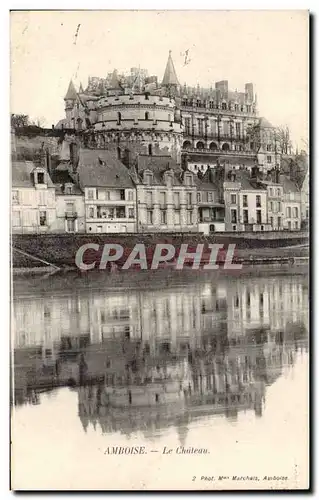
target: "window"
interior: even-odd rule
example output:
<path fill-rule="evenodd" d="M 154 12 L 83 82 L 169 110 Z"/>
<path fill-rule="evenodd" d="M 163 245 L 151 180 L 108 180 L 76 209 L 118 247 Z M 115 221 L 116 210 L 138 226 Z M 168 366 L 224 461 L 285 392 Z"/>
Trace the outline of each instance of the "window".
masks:
<path fill-rule="evenodd" d="M 68 185 L 68 186 L 65 187 L 65 194 L 72 194 L 73 192 L 73 186 Z"/>
<path fill-rule="evenodd" d="M 197 169 L 197 165 L 195 163 L 194 168 L 195 172 Z"/>
<path fill-rule="evenodd" d="M 190 210 L 188 211 L 187 212 L 187 224 L 190 225 L 192 224 L 192 211 Z"/>
<path fill-rule="evenodd" d="M 287 207 L 286 211 L 287 217 L 287 218 L 291 218 L 291 207 Z"/>
<path fill-rule="evenodd" d="M 46 211 L 40 211 L 39 214 L 39 218 L 40 226 L 46 226 L 47 224 L 47 215 Z"/>
<path fill-rule="evenodd" d="M 133 201 L 133 192 L 132 191 L 128 191 L 128 199 L 129 201 Z"/>
<path fill-rule="evenodd" d="M 237 111 L 238 111 L 239 107 L 238 109 L 238 104 L 235 104 L 234 106 L 234 110 Z"/>
<path fill-rule="evenodd" d="M 175 225 L 180 225 L 180 212 L 179 210 L 175 210 L 174 213 L 174 221 Z"/>
<path fill-rule="evenodd" d="M 227 105 L 224 101 L 222 104 L 222 110 L 227 110 Z"/>
<path fill-rule="evenodd" d="M 212 192 L 208 192 L 208 202 L 213 202 L 213 193 Z"/>
<path fill-rule="evenodd" d="M 116 218 L 125 218 L 126 216 L 125 211 L 125 207 L 116 207 Z"/>
<path fill-rule="evenodd" d="M 167 223 L 167 214 L 166 210 L 161 210 L 161 223 L 162 225 L 166 225 Z"/>
<path fill-rule="evenodd" d="M 147 191 L 146 194 L 146 202 L 148 206 L 152 205 L 153 202 L 152 197 L 152 193 L 151 191 Z"/>
<path fill-rule="evenodd" d="M 13 211 L 12 214 L 12 226 L 15 227 L 20 227 L 21 225 L 21 215 L 20 211 Z"/>
<path fill-rule="evenodd" d="M 75 232 L 75 221 L 72 219 L 67 219 L 67 232 Z"/>
<path fill-rule="evenodd" d="M 288 221 L 288 229 L 291 230 L 291 221 Z"/>
<path fill-rule="evenodd" d="M 261 210 L 256 210 L 257 220 L 257 224 L 261 224 L 262 219 L 261 216 Z"/>
<path fill-rule="evenodd" d="M 236 204 L 237 202 L 237 198 L 236 194 L 231 194 L 231 204 Z"/>
<path fill-rule="evenodd" d="M 268 152 L 271 151 L 271 145 L 269 144 L 267 144 L 266 149 Z"/>
<path fill-rule="evenodd" d="M 203 119 L 201 118 L 199 119 L 198 120 L 198 132 L 201 137 L 203 134 Z"/>
<path fill-rule="evenodd" d="M 88 218 L 94 218 L 94 207 L 89 207 L 88 212 Z"/>
<path fill-rule="evenodd" d="M 72 203 L 66 203 L 66 212 L 71 214 L 72 213 L 74 212 L 74 204 Z"/>
<path fill-rule="evenodd" d="M 38 172 L 37 177 L 37 182 L 40 184 L 44 184 L 44 173 L 40 172 Z"/>
<path fill-rule="evenodd" d="M 281 195 L 281 191 L 279 187 L 277 190 L 277 196 L 280 196 Z"/>
<path fill-rule="evenodd" d="M 190 205 L 192 204 L 192 193 L 187 193 L 187 204 Z"/>
<path fill-rule="evenodd" d="M 271 200 L 270 205 L 270 211 L 273 212 L 273 203 Z"/>
<path fill-rule="evenodd" d="M 248 210 L 246 209 L 244 210 L 243 211 L 243 219 L 245 224 L 249 223 L 248 222 Z"/>
<path fill-rule="evenodd" d="M 191 131 L 191 120 L 188 116 L 186 119 L 185 117 L 185 134 L 190 135 Z"/>
<path fill-rule="evenodd" d="M 174 203 L 175 207 L 179 207 L 180 205 L 180 197 L 179 192 L 175 192 L 177 193 L 174 193 Z"/>
<path fill-rule="evenodd" d="M 269 156 L 267 156 L 267 163 L 271 163 L 272 162 L 272 158 L 269 154 Z"/>
<path fill-rule="evenodd" d="M 93 189 L 89 189 L 88 192 L 88 199 L 89 199 L 93 200 L 95 197 L 95 190 Z"/>
<path fill-rule="evenodd" d="M 294 213 L 293 217 L 298 218 L 298 209 L 299 208 L 295 207 L 293 209 L 293 215 Z"/>
<path fill-rule="evenodd" d="M 270 217 L 270 223 L 273 228 L 274 221 L 274 218 L 272 217 Z"/>
<path fill-rule="evenodd" d="M 269 196 L 272 197 L 273 195 L 273 188 L 269 188 Z"/>
<path fill-rule="evenodd" d="M 197 202 L 200 203 L 201 201 L 201 193 L 198 192 L 197 195 Z"/>
<path fill-rule="evenodd" d="M 18 190 L 13 190 L 12 193 L 12 203 L 14 204 L 18 204 L 19 202 L 19 194 Z"/>
<path fill-rule="evenodd" d="M 121 190 L 120 191 L 120 200 L 125 200 L 125 190 L 123 189 Z"/>
<path fill-rule="evenodd" d="M 153 224 L 153 211 L 149 210 L 147 210 L 147 224 Z"/>
<path fill-rule="evenodd" d="M 145 120 L 149 120 L 149 112 L 145 112 Z"/>
<path fill-rule="evenodd" d="M 160 201 L 160 206 L 165 207 L 166 205 L 166 192 L 161 192 L 159 193 Z"/>
<path fill-rule="evenodd" d="M 278 217 L 278 226 L 280 229 L 281 225 L 281 217 Z"/>
<path fill-rule="evenodd" d="M 119 111 L 117 114 L 117 125 L 121 125 L 121 118 L 122 120 L 121 114 Z"/>
<path fill-rule="evenodd" d="M 233 231 L 236 231 L 237 230 L 237 226 L 235 225 L 233 225 L 232 228 Z"/>
<path fill-rule="evenodd" d="M 129 208 L 128 213 L 129 211 L 129 218 L 134 218 L 135 214 L 134 212 L 134 208 Z"/>
<path fill-rule="evenodd" d="M 298 223 L 296 220 L 294 223 L 294 228 L 297 229 L 298 229 Z"/>
<path fill-rule="evenodd" d="M 236 122 L 235 127 L 236 132 L 236 136 L 240 137 L 241 131 L 241 123 Z"/>
<path fill-rule="evenodd" d="M 152 155 L 152 144 L 149 144 L 148 147 L 148 152 L 151 157 Z"/>
<path fill-rule="evenodd" d="M 247 195 L 243 195 L 243 206 L 246 207 L 248 206 L 248 197 Z"/>
<path fill-rule="evenodd" d="M 261 197 L 260 195 L 256 195 L 256 207 L 261 207 Z"/>
<path fill-rule="evenodd" d="M 278 202 L 278 212 L 282 211 L 281 210 L 281 202 Z"/>
<path fill-rule="evenodd" d="M 237 210 L 235 209 L 231 209 L 231 222 L 233 223 L 237 223 Z"/>

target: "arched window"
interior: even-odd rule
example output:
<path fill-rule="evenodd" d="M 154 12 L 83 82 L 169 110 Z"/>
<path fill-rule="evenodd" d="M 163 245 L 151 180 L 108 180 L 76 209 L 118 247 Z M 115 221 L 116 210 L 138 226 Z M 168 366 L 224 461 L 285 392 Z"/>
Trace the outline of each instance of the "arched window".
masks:
<path fill-rule="evenodd" d="M 198 144 L 196 145 L 197 149 L 204 149 L 204 143 L 200 141 L 196 143 Z"/>
<path fill-rule="evenodd" d="M 145 120 L 149 120 L 149 112 L 145 112 Z"/>
<path fill-rule="evenodd" d="M 227 109 L 227 105 L 226 102 L 223 102 L 222 105 L 222 110 L 226 110 Z"/>
<path fill-rule="evenodd" d="M 190 149 L 192 146 L 191 142 L 189 141 L 184 141 L 183 145 L 183 149 Z"/>
<path fill-rule="evenodd" d="M 225 151 L 229 151 L 230 149 L 230 147 L 228 143 L 224 143 L 222 147 L 222 150 Z"/>

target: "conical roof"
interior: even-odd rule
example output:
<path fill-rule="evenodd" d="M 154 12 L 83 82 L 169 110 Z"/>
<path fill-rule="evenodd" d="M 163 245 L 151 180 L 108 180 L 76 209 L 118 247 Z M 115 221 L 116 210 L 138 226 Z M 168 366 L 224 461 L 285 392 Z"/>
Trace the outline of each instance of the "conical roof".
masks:
<path fill-rule="evenodd" d="M 114 69 L 111 79 L 109 88 L 112 89 L 117 90 L 115 89 L 121 90 L 121 87 L 118 76 L 117 71 L 118 70 Z"/>
<path fill-rule="evenodd" d="M 162 83 L 162 85 L 170 86 L 171 85 L 179 85 L 175 69 L 171 55 L 171 51 L 169 51 L 169 55 L 164 75 Z"/>
<path fill-rule="evenodd" d="M 75 100 L 77 97 L 77 93 L 74 86 L 72 79 L 71 78 L 67 92 L 64 98 L 64 100 L 73 99 Z"/>

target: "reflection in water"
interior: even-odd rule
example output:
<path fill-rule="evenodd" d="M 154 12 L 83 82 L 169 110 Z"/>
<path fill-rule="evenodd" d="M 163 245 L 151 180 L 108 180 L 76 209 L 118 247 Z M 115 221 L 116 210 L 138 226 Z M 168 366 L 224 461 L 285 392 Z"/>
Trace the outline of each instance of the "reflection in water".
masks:
<path fill-rule="evenodd" d="M 181 445 L 185 445 L 189 425 L 193 421 L 208 415 L 224 415 L 229 419 L 236 420 L 239 412 L 253 411 L 256 416 L 262 416 L 266 398 L 266 388 L 281 376 L 285 366 L 293 366 L 298 352 L 307 351 L 308 315 L 308 284 L 304 276 L 279 276 L 281 277 L 220 279 L 214 282 L 206 276 L 196 283 L 188 282 L 183 286 L 172 283 L 165 288 L 148 289 L 146 283 L 137 290 L 124 289 L 117 291 L 109 289 L 87 287 L 56 293 L 34 293 L 33 297 L 16 294 L 14 300 L 14 386 L 15 404 L 40 404 L 42 391 L 46 392 L 56 387 L 69 386 L 71 391 L 77 391 L 78 403 L 78 414 L 85 432 L 90 425 L 104 433 L 120 432 L 129 436 L 132 432 L 141 431 L 145 437 L 151 437 L 164 428 L 176 425 Z"/>

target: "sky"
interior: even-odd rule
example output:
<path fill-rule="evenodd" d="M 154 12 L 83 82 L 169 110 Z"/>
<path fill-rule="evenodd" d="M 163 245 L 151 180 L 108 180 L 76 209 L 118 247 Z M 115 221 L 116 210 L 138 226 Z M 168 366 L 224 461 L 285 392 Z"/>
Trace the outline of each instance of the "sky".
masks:
<path fill-rule="evenodd" d="M 289 126 L 293 143 L 300 148 L 308 138 L 308 12 L 304 10 L 280 11 L 216 11 L 21 11 L 11 12 L 11 112 L 27 114 L 34 119 L 38 118 L 48 126 L 55 124 L 64 116 L 64 97 L 71 77 L 77 87 L 81 81 L 85 89 L 89 75 L 103 77 L 115 68 L 120 72 L 127 72 L 133 67 L 147 68 L 150 74 L 155 74 L 162 79 L 170 49 L 180 84 L 209 86 L 220 80 L 228 80 L 229 89 L 243 91 L 246 82 L 252 82 L 257 93 L 259 114 L 266 117 L 274 126 Z M 184 53 L 189 48 L 190 63 L 184 66 Z M 79 24 L 78 35 L 74 37 Z"/>

